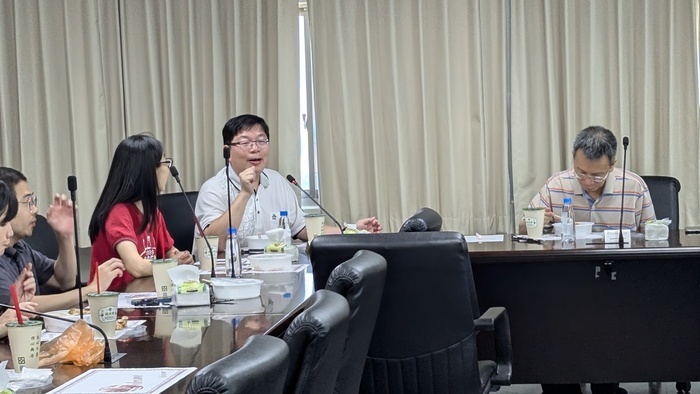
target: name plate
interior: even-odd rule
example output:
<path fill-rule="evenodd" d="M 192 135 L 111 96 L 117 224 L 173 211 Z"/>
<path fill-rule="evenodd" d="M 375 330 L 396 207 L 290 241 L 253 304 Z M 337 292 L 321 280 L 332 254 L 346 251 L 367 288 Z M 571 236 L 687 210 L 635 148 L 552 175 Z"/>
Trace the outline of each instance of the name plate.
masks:
<path fill-rule="evenodd" d="M 615 243 L 619 245 L 619 230 L 604 230 L 604 241 L 607 247 L 613 247 Z M 623 229 L 622 232 L 624 243 L 624 248 L 631 248 L 631 229 Z"/>

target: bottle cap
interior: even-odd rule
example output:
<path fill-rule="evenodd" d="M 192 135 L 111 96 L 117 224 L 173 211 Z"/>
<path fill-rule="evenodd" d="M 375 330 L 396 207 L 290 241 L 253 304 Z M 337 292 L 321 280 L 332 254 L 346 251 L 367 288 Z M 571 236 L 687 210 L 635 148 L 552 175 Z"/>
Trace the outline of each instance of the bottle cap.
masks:
<path fill-rule="evenodd" d="M 567 198 L 563 198 L 565 199 L 563 200 L 564 204 L 571 204 L 571 198 L 569 197 L 565 197 Z"/>
<path fill-rule="evenodd" d="M 232 235 L 237 233 L 236 228 L 229 228 L 229 235 Z"/>
<path fill-rule="evenodd" d="M 280 216 L 288 216 L 288 212 L 283 210 L 284 211 L 280 211 Z"/>

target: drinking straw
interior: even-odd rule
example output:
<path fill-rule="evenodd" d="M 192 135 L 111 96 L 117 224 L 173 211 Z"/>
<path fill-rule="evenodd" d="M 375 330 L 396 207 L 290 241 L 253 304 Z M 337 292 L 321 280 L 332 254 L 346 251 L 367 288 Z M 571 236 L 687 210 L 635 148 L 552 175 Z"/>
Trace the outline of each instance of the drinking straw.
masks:
<path fill-rule="evenodd" d="M 15 286 L 15 284 L 11 284 L 10 289 L 11 296 L 13 301 L 14 307 L 16 314 L 18 322 L 21 326 L 23 323 L 23 318 L 20 309 L 19 299 L 18 298 Z"/>
<path fill-rule="evenodd" d="M 95 265 L 96 267 L 95 276 L 97 283 L 97 293 L 100 294 L 101 292 L 100 284 L 99 269 L 99 265 L 96 260 Z"/>

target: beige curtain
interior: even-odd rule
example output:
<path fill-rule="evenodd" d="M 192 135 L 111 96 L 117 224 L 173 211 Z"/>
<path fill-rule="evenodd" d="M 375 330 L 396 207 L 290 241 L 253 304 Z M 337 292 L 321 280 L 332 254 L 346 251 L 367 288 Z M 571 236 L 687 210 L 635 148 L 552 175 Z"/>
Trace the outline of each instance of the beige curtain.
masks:
<path fill-rule="evenodd" d="M 298 2 L 291 0 L 269 1 L 196 1 L 125 0 L 120 3 L 124 57 L 125 108 L 127 134 L 135 134 L 148 131 L 164 142 L 166 154 L 174 158 L 186 189 L 195 190 L 223 166 L 221 130 L 228 119 L 239 114 L 252 113 L 264 117 L 270 128 L 272 142 L 269 167 L 298 174 L 300 149 L 299 130 Z M 175 182 L 169 182 L 169 191 L 178 190 Z"/>
<path fill-rule="evenodd" d="M 612 130 L 619 140 L 618 165 L 622 166 L 622 136 L 629 136 L 627 168 L 641 175 L 671 175 L 681 181 L 681 226 L 700 223 L 700 177 L 699 173 L 700 141 L 698 126 L 698 97 L 695 32 L 697 16 L 693 17 L 693 1 L 622 0 L 618 1 L 512 1 L 512 95 L 513 159 L 516 209 L 520 209 L 533 197 L 551 174 L 572 165 L 571 149 L 576 132 L 589 125 L 602 125 Z"/>
<path fill-rule="evenodd" d="M 106 177 L 115 147 L 127 135 L 150 131 L 165 144 L 165 154 L 173 156 L 186 188 L 194 191 L 223 165 L 221 131 L 226 120 L 238 114 L 249 112 L 263 116 L 270 125 L 272 138 L 270 166 L 284 172 L 299 173 L 298 3 L 293 0 L 265 1 L 160 1 L 124 0 L 6 1 L 0 2 L 0 117 L 0 165 L 15 167 L 25 173 L 39 198 L 39 212 L 45 212 L 53 192 L 67 193 L 66 176 L 77 174 L 81 246 L 88 246 L 87 225 Z M 169 192 L 178 190 L 175 182 L 170 181 Z"/>
<path fill-rule="evenodd" d="M 77 175 L 78 185 L 79 227 L 82 244 L 88 245 L 87 226 L 109 164 L 107 157 L 122 138 L 123 120 L 121 108 L 122 96 L 120 76 L 116 1 L 1 1 L 0 4 L 0 82 L 0 165 L 16 168 L 25 174 L 39 200 L 39 213 L 44 215 L 54 193 L 68 194 L 66 178 L 72 174 Z"/>
<path fill-rule="evenodd" d="M 337 1 L 315 0 L 309 2 L 316 117 L 319 149 L 319 170 L 322 199 L 329 210 L 349 221 L 370 215 L 378 215 L 387 231 L 396 231 L 405 218 L 422 206 L 430 206 L 442 214 L 444 229 L 487 232 L 506 231 L 512 221 L 509 205 L 505 88 L 505 15 L 503 2 L 451 0 L 435 1 Z"/>

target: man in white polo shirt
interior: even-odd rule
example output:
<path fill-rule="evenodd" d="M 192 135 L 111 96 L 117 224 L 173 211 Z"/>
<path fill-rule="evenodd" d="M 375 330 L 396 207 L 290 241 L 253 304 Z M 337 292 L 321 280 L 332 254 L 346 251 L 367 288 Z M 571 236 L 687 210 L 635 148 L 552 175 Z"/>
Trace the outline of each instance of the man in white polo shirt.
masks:
<path fill-rule="evenodd" d="M 219 250 L 224 250 L 230 213 L 232 226 L 237 228 L 238 236 L 241 240 L 260 231 L 264 232 L 278 227 L 279 211 L 287 211 L 292 237 L 304 240 L 308 239 L 303 217 L 296 195 L 287 180 L 276 171 L 265 168 L 269 155 L 269 129 L 263 118 L 254 115 L 246 114 L 230 119 L 223 128 L 222 134 L 224 144 L 230 147 L 229 176 L 227 180 L 225 167 L 201 186 L 194 211 L 200 221 L 206 235 L 215 235 L 219 237 Z M 381 225 L 375 217 L 358 220 L 356 228 L 376 232 L 381 232 Z M 339 233 L 338 228 L 326 226 L 323 233 Z M 230 183 L 231 205 L 228 206 L 227 183 Z"/>
<path fill-rule="evenodd" d="M 558 221 L 565 197 L 571 197 L 576 221 L 593 222 L 595 230 L 616 229 L 620 224 L 620 214 L 623 203 L 622 198 L 622 168 L 615 168 L 617 145 L 617 140 L 611 131 L 599 126 L 591 126 L 579 132 L 576 137 L 573 150 L 573 168 L 555 174 L 549 178 L 537 195 L 530 201 L 529 207 L 546 207 L 545 223 Z M 654 207 L 647 186 L 640 176 L 628 170 L 625 177 L 623 227 L 640 232 L 647 220 L 655 219 Z M 520 232 L 525 233 L 524 221 L 520 223 Z"/>

